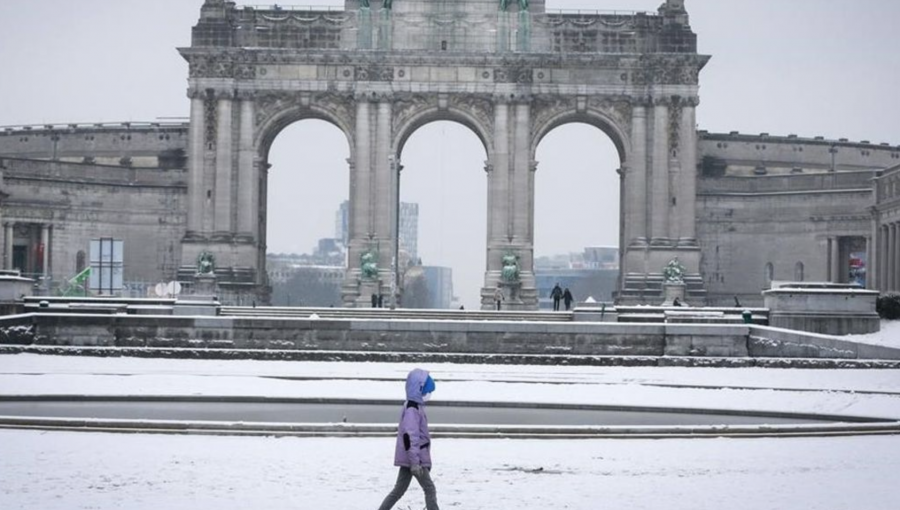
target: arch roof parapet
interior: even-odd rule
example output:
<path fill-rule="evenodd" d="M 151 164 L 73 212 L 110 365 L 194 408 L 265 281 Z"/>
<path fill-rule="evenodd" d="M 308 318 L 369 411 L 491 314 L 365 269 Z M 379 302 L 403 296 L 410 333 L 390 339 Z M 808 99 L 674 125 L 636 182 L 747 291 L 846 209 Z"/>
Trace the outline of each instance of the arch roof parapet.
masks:
<path fill-rule="evenodd" d="M 862 147 L 871 149 L 893 151 L 900 151 L 900 144 L 893 144 L 885 142 L 875 143 L 867 140 L 859 141 L 852 141 L 846 138 L 833 139 L 821 136 L 809 137 L 803 137 L 795 134 L 783 135 L 772 135 L 768 133 L 751 134 L 734 131 L 727 133 L 717 133 L 701 130 L 698 133 L 701 140 L 758 143 L 762 141 L 769 143 L 800 144 L 857 147 Z"/>
<path fill-rule="evenodd" d="M 160 121 L 158 122 L 112 122 L 90 123 L 42 124 L 0 126 L 0 136 L 12 136 L 26 134 L 53 133 L 100 131 L 115 132 L 122 131 L 137 132 L 141 131 L 150 132 L 162 130 L 187 130 L 190 124 L 185 121 L 174 122 L 168 121 Z"/>
<path fill-rule="evenodd" d="M 458 0 L 446 3 L 427 0 L 405 0 L 383 10 L 380 0 L 371 0 L 369 8 L 353 0 L 348 0 L 344 9 L 329 7 L 261 6 L 237 6 L 232 1 L 203 6 L 200 22 L 193 28 L 192 47 L 246 47 L 276 49 L 295 48 L 316 50 L 457 51 L 486 53 L 505 52 L 578 53 L 697 53 L 697 41 L 682 3 L 670 0 L 657 12 L 579 10 L 547 11 L 542 0 L 532 0 L 525 12 L 520 12 L 519 2 L 511 2 L 506 11 L 500 9 L 500 2 L 489 0 Z"/>

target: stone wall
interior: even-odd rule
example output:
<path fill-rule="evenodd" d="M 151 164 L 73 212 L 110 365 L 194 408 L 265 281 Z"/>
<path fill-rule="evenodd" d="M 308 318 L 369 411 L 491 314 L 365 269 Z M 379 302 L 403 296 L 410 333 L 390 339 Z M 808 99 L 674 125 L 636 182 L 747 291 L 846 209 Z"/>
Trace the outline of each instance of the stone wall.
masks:
<path fill-rule="evenodd" d="M 495 321 L 461 322 L 435 321 L 330 320 L 110 315 L 34 314 L 0 319 L 0 343 L 16 345 L 127 347 L 132 348 L 233 350 L 344 351 L 363 353 L 390 353 L 478 354 L 658 357 L 723 357 L 727 358 L 758 357 L 871 359 L 900 359 L 900 350 L 852 343 L 831 337 L 758 326 L 727 325 L 559 323 L 514 323 Z"/>

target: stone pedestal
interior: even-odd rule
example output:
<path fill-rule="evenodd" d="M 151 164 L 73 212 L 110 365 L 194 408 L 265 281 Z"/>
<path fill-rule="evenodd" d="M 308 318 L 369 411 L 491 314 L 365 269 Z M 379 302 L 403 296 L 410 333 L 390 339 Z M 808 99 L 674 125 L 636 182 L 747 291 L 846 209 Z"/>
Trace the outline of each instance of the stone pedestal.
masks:
<path fill-rule="evenodd" d="M 356 304 L 356 308 L 368 308 L 372 307 L 372 296 L 382 296 L 382 303 L 384 307 L 390 307 L 390 295 L 384 292 L 380 280 L 361 280 L 359 287 L 360 289 Z"/>
<path fill-rule="evenodd" d="M 825 283 L 802 282 L 788 283 L 777 283 L 777 288 L 763 292 L 765 307 L 769 309 L 769 325 L 773 327 L 832 335 L 868 334 L 880 331 L 880 319 L 876 312 L 876 303 L 879 293 L 863 289 L 853 285 Z"/>
<path fill-rule="evenodd" d="M 681 305 L 686 306 L 685 299 L 686 285 L 683 283 L 677 283 L 667 282 L 663 284 L 663 296 L 664 300 L 661 306 L 673 306 L 676 297 Z"/>
<path fill-rule="evenodd" d="M 194 279 L 192 300 L 193 298 L 199 299 L 210 298 L 215 299 L 218 293 L 217 277 L 213 274 L 197 274 Z"/>

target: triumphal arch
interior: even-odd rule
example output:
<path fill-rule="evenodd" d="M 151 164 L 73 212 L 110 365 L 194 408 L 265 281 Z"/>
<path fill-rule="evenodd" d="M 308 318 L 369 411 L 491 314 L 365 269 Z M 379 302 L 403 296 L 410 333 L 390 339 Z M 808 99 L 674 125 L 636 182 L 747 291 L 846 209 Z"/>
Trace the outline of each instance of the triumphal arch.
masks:
<path fill-rule="evenodd" d="M 578 121 L 598 127 L 613 140 L 621 159 L 621 279 L 658 272 L 677 256 L 691 274 L 699 274 L 700 254 L 696 232 L 696 204 L 698 76 L 709 57 L 699 55 L 683 0 L 668 0 L 655 12 L 549 12 L 542 0 L 347 0 L 343 10 L 244 7 L 225 0 L 206 0 L 190 46 L 180 50 L 190 67 L 189 199 L 187 232 L 182 244 L 183 267 L 191 267 L 202 252 L 214 253 L 218 272 L 251 287 L 265 285 L 267 155 L 273 139 L 288 124 L 311 117 L 332 123 L 346 135 L 350 149 L 350 240 L 348 266 L 342 293 L 345 306 L 368 304 L 372 292 L 390 293 L 394 271 L 400 154 L 407 139 L 419 127 L 436 120 L 456 121 L 475 132 L 485 147 L 488 203 L 483 303 L 490 304 L 496 286 L 505 287 L 512 307 L 537 308 L 533 266 L 535 151 L 542 138 L 557 126 Z"/>

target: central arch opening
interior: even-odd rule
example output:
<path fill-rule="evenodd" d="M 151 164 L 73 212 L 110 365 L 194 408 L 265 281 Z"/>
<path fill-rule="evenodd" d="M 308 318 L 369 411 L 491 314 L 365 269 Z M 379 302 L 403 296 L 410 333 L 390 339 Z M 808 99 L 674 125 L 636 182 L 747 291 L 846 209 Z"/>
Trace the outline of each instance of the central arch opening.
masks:
<path fill-rule="evenodd" d="M 305 119 L 290 124 L 277 134 L 268 151 L 268 176 L 263 188 L 264 212 L 261 229 L 265 233 L 266 267 L 272 291 L 271 304 L 275 306 L 341 306 L 340 290 L 346 266 L 347 227 L 346 214 L 350 188 L 348 160 L 350 150 L 347 137 L 341 130 L 329 122 L 317 119 Z"/>
<path fill-rule="evenodd" d="M 569 289 L 576 303 L 590 297 L 597 301 L 611 301 L 618 281 L 621 228 L 621 197 L 620 180 L 617 170 L 622 166 L 619 151 L 608 135 L 595 126 L 578 121 L 554 127 L 540 142 L 536 152 L 537 170 L 535 176 L 534 233 L 535 275 L 540 309 L 553 309 L 551 291 L 558 283 L 561 289 Z"/>
<path fill-rule="evenodd" d="M 400 201 L 409 205 L 401 206 L 401 233 L 404 229 L 404 214 L 407 222 L 414 211 L 418 216 L 418 237 L 414 254 L 410 251 L 412 244 L 401 239 L 401 280 L 403 287 L 402 307 L 480 309 L 480 290 L 484 283 L 486 240 L 487 185 L 484 168 L 487 157 L 484 146 L 477 135 L 468 127 L 452 121 L 437 120 L 417 128 L 401 148 L 400 161 L 403 166 L 400 183 Z M 404 256 L 404 244 L 408 247 Z"/>

